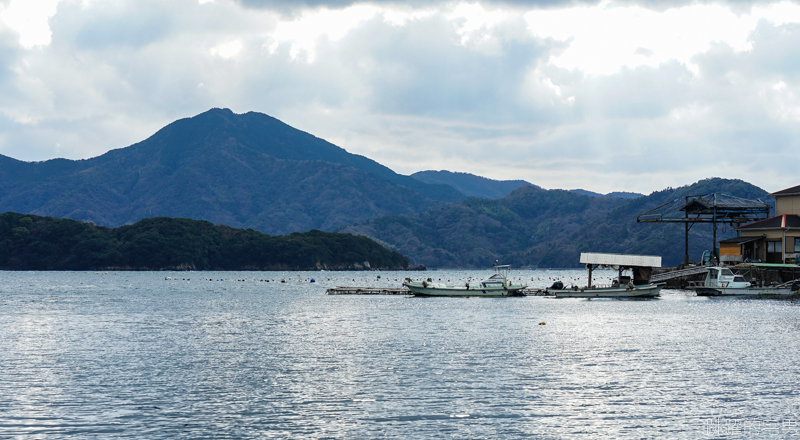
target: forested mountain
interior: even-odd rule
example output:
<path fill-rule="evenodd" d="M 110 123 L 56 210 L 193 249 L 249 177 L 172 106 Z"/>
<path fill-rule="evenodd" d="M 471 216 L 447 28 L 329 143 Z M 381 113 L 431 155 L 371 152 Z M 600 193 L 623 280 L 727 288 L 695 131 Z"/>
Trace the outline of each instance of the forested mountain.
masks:
<path fill-rule="evenodd" d="M 270 236 L 251 230 L 234 229 L 224 226 L 215 226 L 209 222 L 184 219 L 158 218 L 141 220 L 135 224 L 112 229 L 72 220 L 13 213 L 0 214 L 0 270 L 97 270 L 106 269 L 163 270 L 247 270 L 384 269 L 409 269 L 408 260 L 397 252 L 390 251 L 366 237 L 317 231 L 280 236 Z"/>
<path fill-rule="evenodd" d="M 467 196 L 474 197 L 495 199 L 504 197 L 517 188 L 531 184 L 522 180 L 515 180 L 499 181 L 467 173 L 457 172 L 443 171 L 421 171 L 413 174 L 410 176 L 425 183 L 434 184 L 442 184 L 451 186 Z"/>
<path fill-rule="evenodd" d="M 398 216 L 385 216 L 346 227 L 341 230 L 370 236 L 408 256 L 415 263 L 422 263 L 430 267 L 488 267 L 497 259 L 516 266 L 563 267 L 577 267 L 580 251 L 662 255 L 664 265 L 677 265 L 683 260 L 683 225 L 636 223 L 636 216 L 679 197 L 717 192 L 748 198 L 758 198 L 769 203 L 766 191 L 742 181 L 713 178 L 680 188 L 671 188 L 631 200 L 610 196 L 591 197 L 564 190 L 546 190 L 532 186 L 521 187 L 502 199 L 492 200 L 474 198 L 422 213 Z M 697 224 L 690 233 L 690 257 L 697 259 L 702 250 L 711 248 L 711 226 Z M 731 236 L 733 232 L 723 227 L 718 232 L 719 237 Z"/>
<path fill-rule="evenodd" d="M 237 115 L 226 109 L 214 109 L 168 125 L 143 142 L 86 160 L 55 159 L 43 162 L 23 162 L 0 155 L 0 210 L 68 218 L 114 227 L 153 217 L 190 218 L 278 235 L 315 229 L 351 232 L 372 237 L 412 258 L 414 263 L 437 267 L 487 267 L 497 258 L 517 266 L 574 267 L 581 251 L 638 253 L 664 255 L 664 264 L 673 265 L 683 260 L 682 225 L 636 224 L 635 216 L 683 195 L 719 192 L 747 198 L 767 196 L 763 190 L 738 180 L 708 179 L 686 187 L 661 191 L 643 197 L 633 193 L 612 193 L 605 196 L 585 190 L 546 190 L 523 181 L 497 181 L 465 173 L 427 171 L 404 177 L 365 157 L 354 154 L 258 112 Z M 711 246 L 710 229 L 698 224 L 692 231 L 692 259 Z"/>
<path fill-rule="evenodd" d="M 22 162 L 0 155 L 0 212 L 11 211 L 70 218 L 108 226 L 129 224 L 146 217 L 161 216 L 201 219 L 236 227 L 246 227 L 273 234 L 307 230 L 315 228 L 327 230 L 382 215 L 419 212 L 465 198 L 461 193 L 449 186 L 427 184 L 411 177 L 399 175 L 370 159 L 349 153 L 335 145 L 293 128 L 269 116 L 254 112 L 238 115 L 226 109 L 214 109 L 197 116 L 177 121 L 163 128 L 145 141 L 86 160 L 55 159 L 43 162 Z"/>

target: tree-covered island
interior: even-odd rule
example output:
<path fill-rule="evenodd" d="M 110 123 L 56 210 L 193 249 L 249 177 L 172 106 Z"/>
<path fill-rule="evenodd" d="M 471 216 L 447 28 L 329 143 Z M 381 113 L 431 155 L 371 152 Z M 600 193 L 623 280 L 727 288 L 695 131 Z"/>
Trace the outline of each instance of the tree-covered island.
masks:
<path fill-rule="evenodd" d="M 319 270 L 412 269 L 407 258 L 397 252 L 388 250 L 368 237 L 349 234 L 324 232 L 316 230 L 282 236 L 271 236 L 249 229 L 236 229 L 204 221 L 164 217 L 144 219 L 134 224 L 115 228 L 104 227 L 72 220 L 8 212 L 0 215 L 0 270 Z"/>

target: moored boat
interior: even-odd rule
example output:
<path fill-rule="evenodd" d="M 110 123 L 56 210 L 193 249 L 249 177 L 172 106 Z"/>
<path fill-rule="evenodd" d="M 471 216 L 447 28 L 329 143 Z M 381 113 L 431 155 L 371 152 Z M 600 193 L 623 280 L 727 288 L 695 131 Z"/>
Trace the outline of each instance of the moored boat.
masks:
<path fill-rule="evenodd" d="M 512 284 L 507 278 L 510 266 L 506 265 L 495 265 L 495 274 L 488 278 L 478 283 L 471 284 L 468 282 L 461 286 L 455 286 L 434 282 L 429 279 L 421 282 L 414 282 L 408 279 L 402 284 L 415 296 L 460 297 L 497 297 L 522 296 L 521 291 L 528 285 L 522 284 Z"/>
<path fill-rule="evenodd" d="M 732 270 L 725 267 L 713 266 L 708 268 L 706 275 L 701 285 L 693 287 L 698 296 L 728 296 L 751 297 L 783 297 L 792 296 L 800 294 L 800 281 L 796 280 L 778 285 L 768 286 L 755 286 L 751 283 L 745 280 L 743 276 L 734 274 Z"/>
<path fill-rule="evenodd" d="M 664 283 L 650 283 L 650 276 L 652 272 L 652 267 L 661 267 L 661 256 L 628 255 L 619 254 L 581 253 L 580 263 L 586 265 L 588 272 L 588 280 L 586 288 L 574 286 L 570 288 L 548 290 L 558 298 L 651 298 L 659 296 Z M 605 267 L 612 268 L 618 271 L 618 278 L 609 286 L 596 286 L 592 284 L 592 275 L 594 270 L 599 267 Z M 622 275 L 627 270 L 632 270 L 633 277 Z"/>
<path fill-rule="evenodd" d="M 578 288 L 559 290 L 553 292 L 557 298 L 649 298 L 658 297 L 664 284 L 649 284 L 637 286 Z"/>

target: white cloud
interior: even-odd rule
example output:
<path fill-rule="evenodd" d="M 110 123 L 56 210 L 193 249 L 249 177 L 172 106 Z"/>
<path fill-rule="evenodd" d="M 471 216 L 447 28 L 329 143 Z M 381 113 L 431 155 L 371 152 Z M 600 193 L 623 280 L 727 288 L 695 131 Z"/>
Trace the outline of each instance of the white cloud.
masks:
<path fill-rule="evenodd" d="M 239 54 L 243 47 L 241 40 L 235 40 L 230 42 L 220 44 L 210 49 L 210 53 L 213 55 L 216 55 L 226 59 L 232 58 Z"/>
<path fill-rule="evenodd" d="M 19 34 L 19 41 L 22 46 L 26 48 L 32 48 L 36 46 L 45 45 L 50 43 L 51 34 L 48 21 L 56 12 L 57 3 L 61 0 L 11 0 L 7 6 L 0 5 L 0 21 L 7 26 L 15 31 Z"/>

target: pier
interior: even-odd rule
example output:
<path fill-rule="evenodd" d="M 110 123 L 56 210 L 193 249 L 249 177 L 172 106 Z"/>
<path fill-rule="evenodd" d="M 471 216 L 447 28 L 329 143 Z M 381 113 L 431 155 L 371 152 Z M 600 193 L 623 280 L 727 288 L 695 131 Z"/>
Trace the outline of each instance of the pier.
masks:
<path fill-rule="evenodd" d="M 336 287 L 327 289 L 327 295 L 410 295 L 409 290 L 404 287 L 400 288 L 380 287 Z M 524 296 L 553 296 L 553 294 L 548 292 L 546 289 L 528 287 L 521 291 Z"/>
<path fill-rule="evenodd" d="M 705 274 L 708 270 L 708 266 L 696 266 L 682 269 L 672 269 L 654 274 L 651 278 L 651 282 L 655 283 L 662 282 L 679 278 L 687 277 L 700 274 Z"/>
<path fill-rule="evenodd" d="M 327 295 L 408 295 L 409 293 L 408 289 L 404 287 L 400 288 L 376 287 L 335 287 L 327 290 Z"/>

